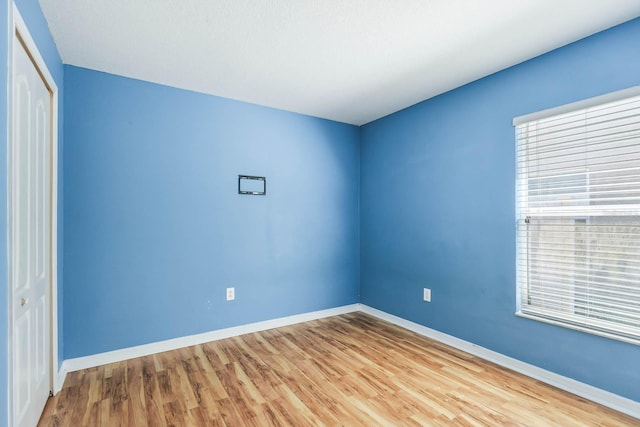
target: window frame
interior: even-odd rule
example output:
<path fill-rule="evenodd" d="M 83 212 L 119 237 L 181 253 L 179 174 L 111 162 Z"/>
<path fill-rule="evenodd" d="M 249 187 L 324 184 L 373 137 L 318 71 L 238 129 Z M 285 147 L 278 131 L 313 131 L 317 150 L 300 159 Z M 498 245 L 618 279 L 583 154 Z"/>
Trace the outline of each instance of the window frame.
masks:
<path fill-rule="evenodd" d="M 567 320 L 568 315 L 563 319 L 554 318 L 553 315 L 546 315 L 542 313 L 534 313 L 523 311 L 522 302 L 523 294 L 521 274 L 525 274 L 527 286 L 530 286 L 529 275 L 529 267 L 522 267 L 521 259 L 519 222 L 524 220 L 528 223 L 532 215 L 524 219 L 521 209 L 523 197 L 528 207 L 528 195 L 523 195 L 521 188 L 523 178 L 519 176 L 518 143 L 517 126 L 556 116 L 634 97 L 640 95 L 640 86 L 635 86 L 630 88 L 594 97 L 564 105 L 520 116 L 513 119 L 513 125 L 515 129 L 515 202 L 516 206 L 515 213 L 516 249 L 516 316 L 530 319 L 587 333 L 634 344 L 640 345 L 640 333 L 636 338 L 635 333 L 631 336 L 622 332 L 618 334 L 609 330 L 598 329 L 597 325 L 583 325 Z M 579 219 L 579 215 L 572 215 L 567 217 L 575 220 Z M 543 214 L 535 218 L 544 218 Z M 524 170 L 528 178 L 528 170 Z"/>

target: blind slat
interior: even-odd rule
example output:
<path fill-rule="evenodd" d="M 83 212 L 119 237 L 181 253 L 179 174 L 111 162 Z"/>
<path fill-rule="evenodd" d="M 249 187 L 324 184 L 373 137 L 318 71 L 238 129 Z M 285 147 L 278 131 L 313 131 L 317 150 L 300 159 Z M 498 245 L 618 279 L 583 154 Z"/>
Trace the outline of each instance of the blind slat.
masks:
<path fill-rule="evenodd" d="M 640 128 L 622 129 L 621 128 L 626 126 L 628 128 L 628 125 L 621 125 L 614 128 L 616 131 L 602 135 L 592 135 L 588 138 L 585 138 L 583 133 L 559 136 L 549 139 L 543 139 L 532 136 L 527 136 L 527 147 L 519 153 L 518 158 L 535 155 L 545 158 L 549 156 L 540 156 L 542 154 L 555 153 L 577 149 L 588 151 L 593 148 L 602 149 L 601 144 L 619 145 L 619 149 L 629 144 L 620 144 L 623 142 L 637 141 L 640 136 Z"/>
<path fill-rule="evenodd" d="M 559 300 L 571 300 L 574 306 L 574 310 L 580 308 L 596 307 L 600 306 L 606 308 L 614 304 L 625 308 L 624 313 L 626 313 L 631 317 L 636 317 L 640 318 L 640 309 L 636 306 L 640 299 L 636 298 L 633 305 L 626 300 L 609 296 L 593 294 L 583 291 L 578 293 L 557 291 L 553 289 L 541 288 L 533 288 L 526 293 L 527 297 L 543 300 L 549 299 L 549 301 L 557 302 Z M 589 304 L 585 306 L 579 301 L 589 301 Z"/>

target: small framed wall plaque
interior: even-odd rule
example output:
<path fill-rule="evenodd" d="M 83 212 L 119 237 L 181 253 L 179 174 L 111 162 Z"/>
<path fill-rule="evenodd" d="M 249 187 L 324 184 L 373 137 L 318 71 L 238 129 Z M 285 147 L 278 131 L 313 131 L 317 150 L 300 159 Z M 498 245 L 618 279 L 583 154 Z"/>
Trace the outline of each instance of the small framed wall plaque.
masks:
<path fill-rule="evenodd" d="M 238 193 L 245 195 L 266 195 L 266 177 L 243 175 L 238 175 Z"/>

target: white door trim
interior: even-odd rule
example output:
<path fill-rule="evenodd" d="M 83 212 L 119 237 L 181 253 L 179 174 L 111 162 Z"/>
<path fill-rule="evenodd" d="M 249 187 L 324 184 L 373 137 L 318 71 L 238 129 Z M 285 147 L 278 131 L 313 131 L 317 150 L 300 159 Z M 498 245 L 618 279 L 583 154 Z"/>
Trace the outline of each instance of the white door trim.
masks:
<path fill-rule="evenodd" d="M 9 29 L 10 33 L 8 40 L 8 74 L 7 97 L 7 243 L 8 269 L 7 281 L 8 295 L 8 307 L 9 313 L 13 312 L 13 300 L 11 280 L 12 276 L 12 255 L 11 251 L 13 234 L 12 225 L 12 197 L 11 188 L 13 179 L 12 174 L 12 158 L 11 147 L 13 140 L 13 82 L 14 74 L 13 47 L 15 38 L 19 35 L 52 95 L 51 116 L 51 248 L 50 284 L 51 346 L 51 376 L 50 383 L 51 391 L 55 393 L 61 389 L 61 376 L 59 371 L 58 348 L 58 325 L 57 238 L 58 176 L 58 88 L 29 31 L 13 1 L 8 4 Z M 9 320 L 8 331 L 8 400 L 7 405 L 8 425 L 13 425 L 13 374 L 12 370 L 13 362 L 13 321 L 12 316 L 8 316 Z"/>

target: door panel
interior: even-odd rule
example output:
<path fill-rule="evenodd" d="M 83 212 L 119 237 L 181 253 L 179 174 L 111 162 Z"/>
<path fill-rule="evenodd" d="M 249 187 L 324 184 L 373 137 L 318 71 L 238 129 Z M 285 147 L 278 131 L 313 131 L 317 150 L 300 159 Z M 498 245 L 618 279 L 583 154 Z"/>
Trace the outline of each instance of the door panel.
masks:
<path fill-rule="evenodd" d="M 35 179 L 34 192 L 35 190 L 35 215 L 33 215 L 35 222 L 35 236 L 36 240 L 34 249 L 35 253 L 34 255 L 36 281 L 45 279 L 46 237 L 46 231 L 45 222 L 47 219 L 48 212 L 45 212 L 45 202 L 48 197 L 48 189 L 46 185 L 48 154 L 46 149 L 48 145 L 49 139 L 47 134 L 48 130 L 49 113 L 42 99 L 38 99 L 36 103 L 35 112 L 36 125 L 35 128 L 36 136 L 35 141 L 35 170 L 32 175 Z"/>
<path fill-rule="evenodd" d="M 14 324 L 14 337 L 15 343 L 14 352 L 15 362 L 14 360 L 15 372 L 28 372 L 29 368 L 29 362 L 31 358 L 29 342 L 29 337 L 31 326 L 31 320 L 29 316 L 20 316 Z M 32 389 L 30 379 L 28 375 L 14 376 L 14 390 L 15 412 L 16 420 L 24 419 L 28 411 L 31 404 Z"/>
<path fill-rule="evenodd" d="M 12 235 L 11 242 L 13 297 L 13 381 L 14 421 L 17 426 L 35 426 L 49 396 L 50 386 L 50 294 L 50 205 L 51 183 L 50 171 L 51 129 L 51 94 L 27 52 L 18 38 L 14 36 L 14 94 L 12 156 L 11 161 Z"/>
<path fill-rule="evenodd" d="M 29 241 L 29 213 L 28 198 L 22 197 L 14 197 L 14 214 L 14 245 L 15 249 L 13 261 L 15 268 L 14 294 L 22 291 L 26 292 L 29 285 L 29 252 L 30 248 Z M 17 74 L 16 79 L 15 101 L 16 105 L 15 109 L 14 122 L 15 141 L 29 140 L 30 104 L 30 89 L 26 76 Z M 28 164 L 29 160 L 29 143 L 14 144 L 14 174 L 16 185 L 28 182 L 29 178 Z"/>
<path fill-rule="evenodd" d="M 48 366 L 49 362 L 47 358 L 48 352 L 47 350 L 48 342 L 47 338 L 49 334 L 47 317 L 48 313 L 47 306 L 47 300 L 46 295 L 42 295 L 39 299 L 35 307 L 35 347 L 34 351 L 35 359 L 36 384 L 35 385 L 36 389 L 40 389 L 45 381 L 47 388 L 49 379 L 48 370 Z"/>

